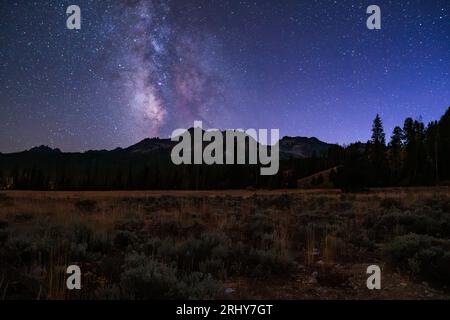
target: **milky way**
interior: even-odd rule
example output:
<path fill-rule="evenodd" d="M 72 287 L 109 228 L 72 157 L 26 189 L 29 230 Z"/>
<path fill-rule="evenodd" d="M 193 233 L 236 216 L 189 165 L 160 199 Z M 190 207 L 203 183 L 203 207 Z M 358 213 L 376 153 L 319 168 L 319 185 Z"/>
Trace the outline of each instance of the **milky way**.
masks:
<path fill-rule="evenodd" d="M 202 120 L 212 126 L 212 119 L 223 117 L 223 111 L 220 107 L 223 102 L 224 73 L 219 74 L 217 67 L 220 62 L 214 59 L 215 52 L 214 43 L 211 35 L 192 24 L 183 24 L 181 19 L 177 19 L 178 12 L 173 8 L 180 8 L 180 3 L 165 1 L 125 1 L 114 14 L 122 23 L 122 29 L 116 30 L 115 24 L 110 26 L 111 36 L 118 32 L 123 36 L 123 40 L 118 47 L 114 48 L 113 62 L 121 67 L 117 78 L 125 88 L 125 93 L 129 100 L 129 107 L 136 120 L 136 124 L 149 136 L 168 135 L 172 130 L 192 125 L 195 120 Z"/>
<path fill-rule="evenodd" d="M 0 5 L 0 152 L 17 151 L 44 144 L 70 151 L 126 147 L 148 137 L 168 137 L 174 129 L 190 127 L 195 120 L 202 120 L 205 127 L 222 129 L 233 128 L 279 129 L 282 136 L 314 136 L 326 142 L 346 144 L 357 140 L 366 141 L 370 136 L 371 123 L 377 112 L 381 115 L 388 137 L 395 125 L 401 125 L 406 117 L 422 118 L 424 122 L 438 119 L 450 104 L 450 4 L 448 0 L 376 1 L 381 8 L 382 29 L 373 31 L 366 28 L 368 1 L 298 0 L 52 0 L 28 1 L 1 0 Z M 82 17 L 81 31 L 66 29 L 67 6 L 80 5 Z"/>

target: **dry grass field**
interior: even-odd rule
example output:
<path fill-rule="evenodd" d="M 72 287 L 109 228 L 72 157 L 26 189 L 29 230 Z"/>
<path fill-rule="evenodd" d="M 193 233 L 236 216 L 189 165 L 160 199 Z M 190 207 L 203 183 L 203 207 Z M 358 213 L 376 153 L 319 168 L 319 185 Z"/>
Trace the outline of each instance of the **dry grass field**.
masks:
<path fill-rule="evenodd" d="M 334 190 L 225 191 L 145 192 L 24 192 L 6 191 L 0 193 L 0 299 L 209 299 L 450 299 L 450 188 L 411 188 L 407 189 L 383 189 L 357 194 L 347 194 Z M 68 291 L 65 284 L 67 265 L 78 264 L 82 271 L 82 290 Z M 371 291 L 366 288 L 366 267 L 377 263 L 382 269 L 382 290 Z"/>

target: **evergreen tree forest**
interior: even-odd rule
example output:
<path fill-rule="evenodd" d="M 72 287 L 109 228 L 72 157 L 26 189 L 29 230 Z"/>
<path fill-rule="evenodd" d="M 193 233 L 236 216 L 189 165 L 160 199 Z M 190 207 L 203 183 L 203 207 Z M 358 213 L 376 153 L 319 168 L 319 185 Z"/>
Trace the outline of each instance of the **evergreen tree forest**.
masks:
<path fill-rule="evenodd" d="M 356 190 L 367 187 L 416 186 L 427 186 L 443 184 L 447 184 L 450 179 L 450 107 L 440 120 L 431 122 L 426 125 L 420 120 L 409 118 L 405 120 L 402 127 L 398 126 L 394 128 L 388 143 L 383 127 L 382 120 L 378 114 L 373 122 L 371 139 L 365 144 L 353 144 L 345 148 L 343 162 L 339 167 L 331 172 L 330 177 L 336 186 L 348 190 Z"/>
<path fill-rule="evenodd" d="M 313 187 L 320 188 L 324 180 L 329 178 L 335 187 L 348 191 L 355 191 L 379 187 L 416 186 L 430 186 L 450 183 L 450 107 L 440 120 L 431 122 L 425 125 L 420 119 L 407 118 L 401 126 L 396 126 L 388 137 L 384 130 L 382 118 L 378 114 L 373 122 L 371 139 L 367 143 L 358 142 L 345 146 L 331 145 L 326 151 L 307 158 L 286 157 L 281 159 L 279 173 L 274 176 L 261 176 L 259 165 L 173 165 L 170 158 L 170 150 L 157 150 L 147 153 L 129 153 L 122 150 L 104 151 L 92 151 L 83 153 L 37 152 L 28 151 L 10 154 L 0 154 L 0 189 L 23 190 L 209 190 L 254 188 L 259 189 L 296 188 L 298 180 L 329 169 L 329 177 L 320 176 L 313 181 Z"/>

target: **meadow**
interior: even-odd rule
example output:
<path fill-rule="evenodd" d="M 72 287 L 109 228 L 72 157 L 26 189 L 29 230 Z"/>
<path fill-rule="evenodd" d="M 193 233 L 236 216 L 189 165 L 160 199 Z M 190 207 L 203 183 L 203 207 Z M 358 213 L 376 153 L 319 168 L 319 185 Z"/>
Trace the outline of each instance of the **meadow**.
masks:
<path fill-rule="evenodd" d="M 218 191 L 90 192 L 52 192 L 0 191 L 0 300 L 23 299 L 37 300 L 58 299 L 136 299 L 140 300 L 151 299 L 450 299 L 450 187 L 430 188 L 411 188 L 379 189 L 361 193 L 345 193 L 335 190 Z M 82 273 L 82 290 L 66 290 L 66 267 L 73 264 L 80 266 Z M 382 290 L 368 290 L 366 268 L 374 263 L 382 268 Z"/>

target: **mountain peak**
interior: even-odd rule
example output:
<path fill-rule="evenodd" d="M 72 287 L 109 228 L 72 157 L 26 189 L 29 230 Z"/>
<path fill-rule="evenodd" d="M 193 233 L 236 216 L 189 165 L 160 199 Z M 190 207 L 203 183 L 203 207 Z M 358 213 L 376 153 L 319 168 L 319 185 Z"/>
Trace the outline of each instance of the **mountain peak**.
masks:
<path fill-rule="evenodd" d="M 39 153 L 61 153 L 61 150 L 58 148 L 53 149 L 53 148 L 50 147 L 45 145 L 40 145 L 42 146 L 34 147 L 28 150 L 28 152 Z"/>
<path fill-rule="evenodd" d="M 287 136 L 280 140 L 280 152 L 282 158 L 291 158 L 289 157 L 298 158 L 307 158 L 313 156 L 314 154 L 318 155 L 322 153 L 327 151 L 333 145 L 322 141 L 315 137 L 291 137 Z"/>
<path fill-rule="evenodd" d="M 291 140 L 298 141 L 304 141 L 313 142 L 326 143 L 321 141 L 318 138 L 314 137 L 306 137 L 298 136 L 294 137 L 290 136 L 286 136 L 281 139 L 281 140 L 285 140 L 287 141 Z"/>
<path fill-rule="evenodd" d="M 169 139 L 161 139 L 158 137 L 154 138 L 146 138 L 139 142 L 123 150 L 128 152 L 137 153 L 146 153 L 161 149 L 167 149 L 172 147 L 173 146 L 173 142 Z"/>

